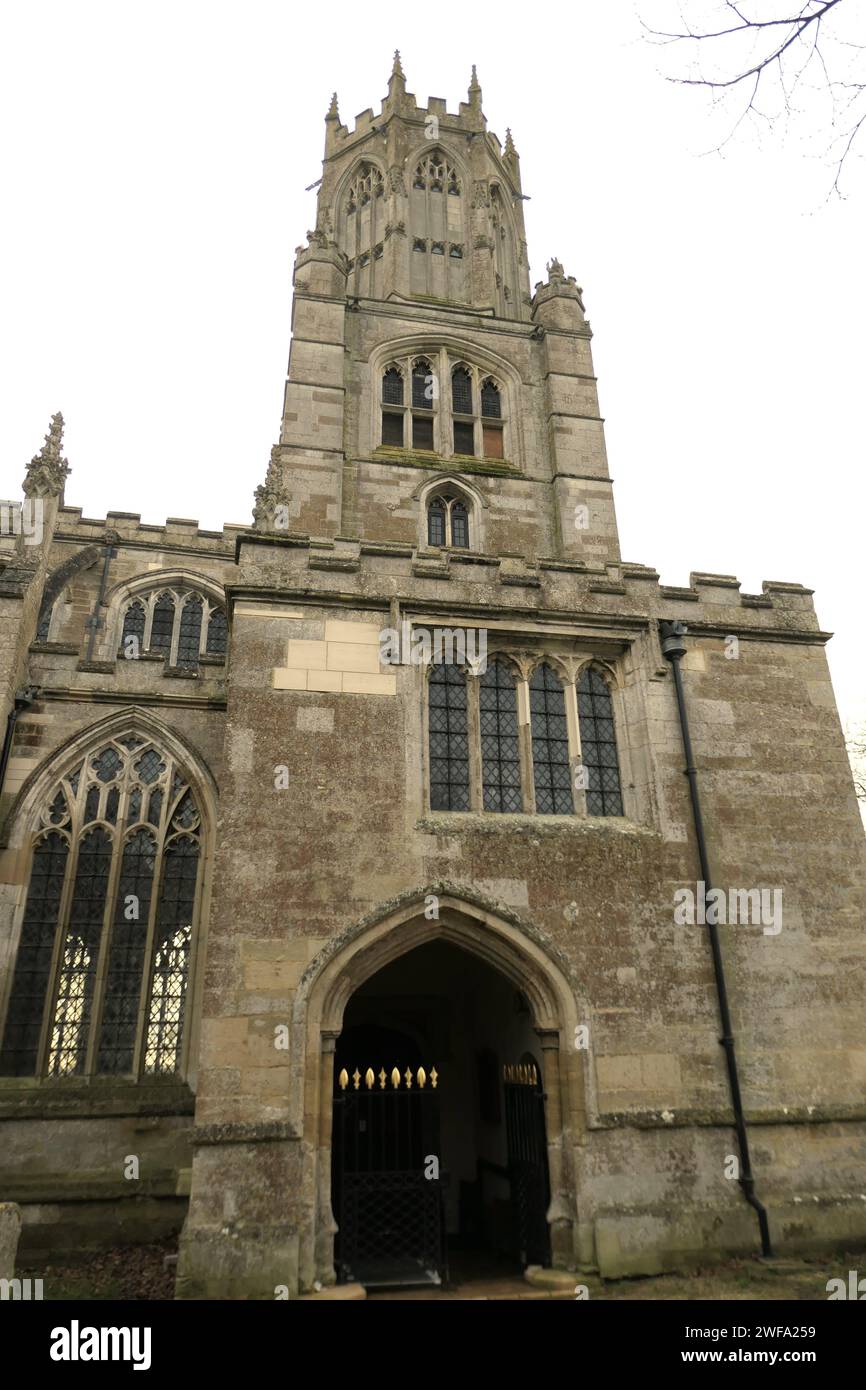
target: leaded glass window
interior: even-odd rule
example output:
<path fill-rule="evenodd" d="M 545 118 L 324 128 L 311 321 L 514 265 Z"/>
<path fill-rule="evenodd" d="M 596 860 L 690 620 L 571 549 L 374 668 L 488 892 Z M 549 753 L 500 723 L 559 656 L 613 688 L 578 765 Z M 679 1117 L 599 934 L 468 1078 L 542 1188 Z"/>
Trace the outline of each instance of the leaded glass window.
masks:
<path fill-rule="evenodd" d="M 427 502 L 427 528 L 428 544 L 432 546 L 451 546 L 461 548 L 470 548 L 469 514 L 466 505 L 460 497 L 450 493 L 437 494 Z"/>
<path fill-rule="evenodd" d="M 382 396 L 383 403 L 402 405 L 404 396 L 403 379 L 400 373 L 396 368 L 392 367 L 385 372 L 383 377 Z"/>
<path fill-rule="evenodd" d="M 577 688 L 578 709 L 582 762 L 587 774 L 586 805 L 590 815 L 623 815 L 623 809 L 612 702 L 608 684 L 600 672 L 592 667 L 586 667 L 581 674 Z"/>
<path fill-rule="evenodd" d="M 479 682 L 480 727 L 484 810 L 499 812 L 521 812 L 523 807 L 518 731 L 517 698 L 514 676 L 504 663 L 494 660 L 488 665 Z"/>
<path fill-rule="evenodd" d="M 565 702 L 562 682 L 551 667 L 545 663 L 536 668 L 529 683 L 529 693 L 533 767 L 536 809 L 540 814 L 572 814 L 574 809 L 571 784 Z"/>
<path fill-rule="evenodd" d="M 158 598 L 153 611 L 149 647 L 150 651 L 168 653 L 171 649 L 175 615 L 175 604 L 174 597 L 169 593 L 161 593 Z"/>
<path fill-rule="evenodd" d="M 455 414 L 473 414 L 472 381 L 470 373 L 464 368 L 457 368 L 452 374 L 452 407 Z"/>
<path fill-rule="evenodd" d="M 227 619 L 224 609 L 216 608 L 211 610 L 207 631 L 206 652 L 211 655 L 225 655 L 227 650 L 228 630 Z"/>
<path fill-rule="evenodd" d="M 227 649 L 227 621 L 224 609 L 207 595 L 179 588 L 152 592 L 146 597 L 137 597 L 129 601 L 123 612 L 118 648 L 119 659 L 135 660 L 145 652 L 162 656 L 169 665 L 190 670 L 196 669 L 203 654 L 224 656 Z"/>
<path fill-rule="evenodd" d="M 197 594 L 192 594 L 186 598 L 182 608 L 176 658 L 176 665 L 180 667 L 197 667 L 200 647 L 203 612 L 202 598 Z"/>
<path fill-rule="evenodd" d="M 432 546 L 444 546 L 446 542 L 446 507 L 442 498 L 434 498 L 428 506 L 428 543 Z"/>
<path fill-rule="evenodd" d="M 432 810 L 468 810 L 470 805 L 468 720 L 466 674 L 453 664 L 437 664 L 432 667 L 429 683 L 430 804 Z"/>
<path fill-rule="evenodd" d="M 134 601 L 128 607 L 124 615 L 120 646 L 120 655 L 128 659 L 134 659 L 138 657 L 143 649 L 146 620 L 146 611 L 144 605 L 138 601 Z"/>
<path fill-rule="evenodd" d="M 66 1077 L 109 1074 L 137 1077 L 144 1073 L 172 1075 L 181 1070 L 190 952 L 199 895 L 201 819 L 193 791 L 175 759 L 145 737 L 123 736 L 108 740 L 66 773 L 50 792 L 34 834 L 31 872 L 0 1057 L 0 1075 Z"/>

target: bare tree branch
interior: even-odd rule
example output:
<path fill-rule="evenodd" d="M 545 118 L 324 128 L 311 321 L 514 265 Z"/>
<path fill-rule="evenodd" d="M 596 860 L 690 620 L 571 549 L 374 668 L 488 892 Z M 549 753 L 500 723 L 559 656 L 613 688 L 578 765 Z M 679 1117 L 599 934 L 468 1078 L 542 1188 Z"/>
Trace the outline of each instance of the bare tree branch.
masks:
<path fill-rule="evenodd" d="M 647 39 L 661 45 L 680 45 L 686 50 L 693 68 L 692 72 L 666 74 L 668 80 L 681 86 L 704 87 L 718 100 L 741 88 L 744 93 L 744 105 L 727 137 L 715 147 L 720 151 L 747 118 L 754 117 L 771 126 L 782 113 L 792 129 L 796 120 L 815 123 L 810 104 L 823 91 L 826 106 L 817 123 L 834 170 L 830 191 L 845 197 L 841 184 L 843 170 L 866 123 L 866 40 L 858 42 L 852 29 L 844 31 L 840 25 L 856 23 L 853 0 L 834 0 L 810 0 L 787 7 L 782 15 L 765 14 L 773 0 L 725 0 L 724 11 L 734 21 L 725 25 L 706 20 L 707 0 L 681 0 L 679 28 L 661 28 L 641 20 Z M 717 65 L 714 72 L 703 71 L 697 64 L 708 56 Z M 776 110 L 764 108 L 774 89 L 776 94 Z M 746 58 L 742 46 L 751 40 L 751 53 Z M 763 5 L 764 17 L 751 13 Z"/>

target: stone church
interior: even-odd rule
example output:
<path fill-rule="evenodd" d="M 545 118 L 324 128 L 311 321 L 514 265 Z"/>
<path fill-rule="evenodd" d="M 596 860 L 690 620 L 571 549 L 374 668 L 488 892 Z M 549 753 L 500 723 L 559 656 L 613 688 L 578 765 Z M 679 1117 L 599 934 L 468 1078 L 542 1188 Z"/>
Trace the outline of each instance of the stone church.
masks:
<path fill-rule="evenodd" d="M 61 416 L 26 471 L 23 502 L 4 504 L 0 592 L 3 757 L 0 856 L 0 1199 L 19 1205 L 24 1262 L 179 1235 L 178 1297 L 293 1297 L 336 1282 L 437 1284 L 471 1258 L 612 1276 L 664 1270 L 739 1252 L 851 1249 L 866 1238 L 863 837 L 812 592 L 799 583 L 769 581 L 751 595 L 729 574 L 692 573 L 688 587 L 667 587 L 651 565 L 622 560 L 582 289 L 556 260 L 530 285 L 518 151 L 488 130 L 476 73 L 456 112 L 409 94 L 397 54 L 382 107 L 345 126 L 331 102 L 315 226 L 295 256 L 291 352 L 280 434 L 254 498 L 254 522 L 211 532 L 184 518 L 154 526 L 123 510 L 95 520 L 66 502 Z"/>

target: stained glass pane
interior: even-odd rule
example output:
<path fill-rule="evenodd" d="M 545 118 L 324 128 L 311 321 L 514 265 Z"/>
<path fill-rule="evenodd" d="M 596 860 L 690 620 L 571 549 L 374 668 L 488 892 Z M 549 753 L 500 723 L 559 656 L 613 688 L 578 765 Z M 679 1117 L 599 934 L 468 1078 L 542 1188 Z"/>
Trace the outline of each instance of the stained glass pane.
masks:
<path fill-rule="evenodd" d="M 62 835 L 53 830 L 38 842 L 34 851 L 32 868 L 0 1059 L 0 1073 L 9 1076 L 22 1076 L 35 1074 L 39 1041 L 68 854 L 68 843 Z"/>
<path fill-rule="evenodd" d="M 86 795 L 84 815 L 84 825 L 98 818 L 98 812 L 100 796 L 100 788 L 94 784 L 89 787 Z"/>
<path fill-rule="evenodd" d="M 595 669 L 588 667 L 582 671 L 578 684 L 578 707 L 582 762 L 587 774 L 586 805 L 590 815 L 622 815 L 623 811 L 612 704 L 609 688 L 603 676 Z"/>
<path fill-rule="evenodd" d="M 105 819 L 112 824 L 116 823 L 119 800 L 119 789 L 116 785 L 109 789 L 106 799 Z"/>
<path fill-rule="evenodd" d="M 133 824 L 140 819 L 142 800 L 142 790 L 139 788 L 135 788 L 131 791 L 129 799 L 128 821 Z"/>
<path fill-rule="evenodd" d="M 112 856 L 112 842 L 108 833 L 100 826 L 81 838 L 68 927 L 63 946 L 58 986 L 51 1031 L 48 1070 L 51 1075 L 63 1076 L 81 1073 L 85 1064 L 94 983 L 105 908 L 108 877 Z"/>
<path fill-rule="evenodd" d="M 545 664 L 537 668 L 530 681 L 530 708 L 533 762 L 536 808 L 540 814 L 570 814 L 574 811 L 570 772 L 564 693 L 561 681 L 552 669 Z"/>
<path fill-rule="evenodd" d="M 440 664 L 433 667 L 428 688 L 429 692 L 430 803 L 433 810 L 469 810 L 469 762 L 466 675 L 453 665 Z"/>
<path fill-rule="evenodd" d="M 198 665 L 203 609 L 203 603 L 200 595 L 194 594 L 188 597 L 181 610 L 180 627 L 176 663 L 180 667 L 194 667 Z"/>
<path fill-rule="evenodd" d="M 175 613 L 175 606 L 173 597 L 168 593 L 163 593 L 157 600 L 154 607 L 150 638 L 150 650 L 154 652 L 169 653 L 171 647 Z"/>
<path fill-rule="evenodd" d="M 153 826 L 158 827 L 160 822 L 163 798 L 163 794 L 160 789 L 156 789 L 150 794 L 147 819 Z"/>
<path fill-rule="evenodd" d="M 156 839 L 149 831 L 138 830 L 127 842 L 124 848 L 108 959 L 105 996 L 96 1070 L 101 1073 L 121 1074 L 133 1071 L 134 1054 L 151 897 L 156 859 Z"/>
<path fill-rule="evenodd" d="M 171 844 L 166 851 L 158 913 L 145 1045 L 145 1070 L 149 1073 L 176 1073 L 180 1064 L 190 943 L 196 890 L 199 850 L 198 842 L 186 836 Z"/>
<path fill-rule="evenodd" d="M 491 662 L 480 679 L 479 692 L 481 744 L 484 809 L 497 812 L 519 812 L 523 809 L 518 732 L 516 685 L 513 675 L 501 662 Z"/>
<path fill-rule="evenodd" d="M 58 790 L 49 808 L 48 818 L 51 824 L 57 825 L 62 823 L 66 818 L 68 814 L 66 799 L 62 791 Z"/>
<path fill-rule="evenodd" d="M 223 655 L 227 652 L 227 636 L 228 632 L 227 619 L 224 610 L 218 608 L 211 612 L 208 625 L 206 649 L 208 654 Z"/>

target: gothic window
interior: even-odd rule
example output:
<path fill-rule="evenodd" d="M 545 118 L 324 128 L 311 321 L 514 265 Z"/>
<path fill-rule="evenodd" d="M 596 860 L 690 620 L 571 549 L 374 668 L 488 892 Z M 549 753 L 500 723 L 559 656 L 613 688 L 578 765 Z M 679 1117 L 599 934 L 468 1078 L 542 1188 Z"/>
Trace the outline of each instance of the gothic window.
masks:
<path fill-rule="evenodd" d="M 153 610 L 149 646 L 150 651 L 169 654 L 171 648 L 175 617 L 175 604 L 174 597 L 169 593 L 161 593 L 158 598 Z"/>
<path fill-rule="evenodd" d="M 546 814 L 572 814 L 574 809 L 571 785 L 565 700 L 562 682 L 551 667 L 545 663 L 536 668 L 529 683 L 529 698 L 536 811 Z"/>
<path fill-rule="evenodd" d="M 484 458 L 504 458 L 501 396 L 498 387 L 490 377 L 482 383 L 481 394 L 481 403 L 483 454 Z"/>
<path fill-rule="evenodd" d="M 469 516 L 467 506 L 461 497 L 449 492 L 434 495 L 427 503 L 427 530 L 428 544 L 432 546 L 449 546 L 468 549 L 470 545 Z"/>
<path fill-rule="evenodd" d="M 382 444 L 400 448 L 405 446 L 407 435 L 406 416 L 411 420 L 411 448 L 433 452 L 435 408 L 437 399 L 436 378 L 430 363 L 426 358 L 418 358 L 409 364 L 410 398 L 412 402 L 408 411 L 404 403 L 404 377 L 397 368 L 392 366 L 385 371 L 382 381 Z"/>
<path fill-rule="evenodd" d="M 588 783 L 586 791 L 587 812 L 592 815 L 623 815 L 623 810 L 612 703 L 608 683 L 598 670 L 590 666 L 582 671 L 577 688 L 577 695 L 582 765 L 586 770 Z"/>
<path fill-rule="evenodd" d="M 432 451 L 434 447 L 433 426 L 433 410 L 435 398 L 435 379 L 429 362 L 421 358 L 412 365 L 412 440 L 413 448 Z"/>
<path fill-rule="evenodd" d="M 500 460 L 505 458 L 506 404 L 506 394 L 499 383 L 467 361 L 454 361 L 446 350 L 440 349 L 420 357 L 410 357 L 386 364 L 382 373 L 378 405 L 382 446 L 435 452 L 444 457 L 481 457 Z M 440 390 L 440 382 L 449 384 Z"/>
<path fill-rule="evenodd" d="M 191 790 L 175 759 L 140 735 L 123 735 L 84 758 L 50 791 L 34 835 L 30 878 L 0 1057 L 0 1075 L 86 1078 L 95 1074 L 139 1077 L 144 1074 L 174 1075 L 181 1071 L 190 950 L 200 891 L 200 816 Z"/>
<path fill-rule="evenodd" d="M 344 250 L 348 260 L 349 278 L 348 288 L 350 293 L 374 296 L 381 292 L 381 269 L 377 269 L 377 263 L 383 259 L 384 207 L 384 175 L 377 166 L 364 160 L 357 168 L 346 195 L 344 227 Z"/>
<path fill-rule="evenodd" d="M 460 181 L 454 167 L 449 165 L 443 152 L 436 148 L 417 164 L 413 185 L 416 189 L 442 193 L 447 185 L 448 195 L 459 197 L 461 192 Z"/>
<path fill-rule="evenodd" d="M 452 374 L 453 441 L 455 454 L 471 456 L 475 454 L 473 410 L 473 386 L 471 373 L 465 367 L 457 367 Z"/>
<path fill-rule="evenodd" d="M 228 630 L 225 611 L 208 596 L 188 589 L 153 590 L 149 595 L 130 599 L 123 612 L 118 650 L 119 659 L 134 660 L 146 652 L 162 656 L 170 666 L 190 670 L 196 669 L 202 656 L 225 657 Z"/>
<path fill-rule="evenodd" d="M 228 631 L 227 617 L 223 608 L 212 608 L 210 614 L 207 630 L 206 653 L 210 655 L 225 655 L 227 651 Z"/>
<path fill-rule="evenodd" d="M 446 525 L 446 504 L 442 498 L 436 497 L 430 503 L 428 507 L 428 545 L 439 547 L 446 545 L 447 530 Z"/>
<path fill-rule="evenodd" d="M 146 618 L 146 611 L 144 605 L 138 601 L 134 601 L 128 606 L 124 615 L 120 646 L 121 654 L 125 656 L 130 655 L 136 657 L 140 654 L 143 648 Z"/>
<path fill-rule="evenodd" d="M 186 598 L 181 611 L 176 660 L 176 665 L 180 667 L 197 667 L 200 647 L 203 610 L 202 598 L 197 594 L 193 593 Z"/>
<path fill-rule="evenodd" d="M 433 810 L 469 810 L 469 751 L 466 676 L 455 664 L 436 664 L 431 669 L 429 688 L 430 805 Z"/>
<path fill-rule="evenodd" d="M 483 797 L 484 810 L 498 812 L 520 812 L 523 808 L 522 785 L 518 733 L 516 681 L 507 666 L 500 661 L 492 661 L 479 680 L 479 699 Z"/>

